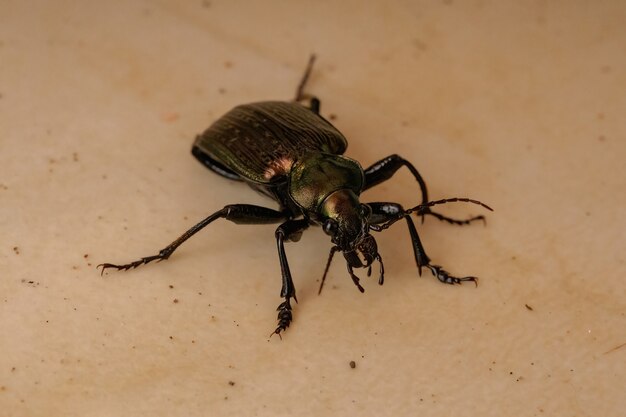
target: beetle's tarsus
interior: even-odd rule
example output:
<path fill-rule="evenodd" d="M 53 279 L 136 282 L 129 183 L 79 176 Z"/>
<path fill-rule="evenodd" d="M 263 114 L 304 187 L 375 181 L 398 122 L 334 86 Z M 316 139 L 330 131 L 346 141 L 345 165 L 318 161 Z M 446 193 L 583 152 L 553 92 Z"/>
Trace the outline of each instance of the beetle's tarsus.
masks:
<path fill-rule="evenodd" d="M 277 317 L 278 321 L 278 325 L 274 332 L 270 334 L 270 337 L 276 334 L 282 339 L 281 332 L 286 330 L 289 326 L 291 322 L 293 317 L 292 315 L 290 302 L 288 298 L 284 302 L 279 305 L 277 309 L 278 313 Z"/>
<path fill-rule="evenodd" d="M 133 262 L 127 264 L 121 265 L 114 264 L 108 263 L 104 263 L 97 266 L 97 268 L 102 267 L 101 274 L 103 276 L 104 271 L 109 268 L 113 268 L 117 270 L 123 270 L 125 271 L 130 269 L 134 269 L 140 266 L 151 262 L 156 260 L 161 261 L 168 258 L 160 255 L 154 255 L 156 256 L 145 257 Z"/>
<path fill-rule="evenodd" d="M 445 271 L 441 266 L 428 264 L 429 265 L 425 265 L 430 269 L 432 273 L 440 282 L 452 285 L 459 284 L 467 281 L 474 282 L 477 287 L 478 284 L 478 278 L 473 276 L 461 277 L 456 277 L 452 276 L 449 272 Z"/>

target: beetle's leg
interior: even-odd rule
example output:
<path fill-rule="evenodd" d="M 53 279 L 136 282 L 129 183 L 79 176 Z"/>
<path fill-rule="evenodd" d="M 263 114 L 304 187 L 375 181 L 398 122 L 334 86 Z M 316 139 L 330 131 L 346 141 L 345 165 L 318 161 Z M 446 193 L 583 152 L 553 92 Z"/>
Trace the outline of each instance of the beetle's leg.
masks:
<path fill-rule="evenodd" d="M 316 97 L 306 93 L 304 91 L 306 85 L 310 76 L 316 58 L 315 54 L 312 54 L 309 59 L 305 72 L 298 86 L 294 100 L 294 101 L 299 102 L 304 101 L 302 100 L 310 99 L 310 108 L 314 113 L 319 115 L 320 109 L 320 100 Z"/>
<path fill-rule="evenodd" d="M 431 264 L 419 237 L 416 228 L 410 215 L 404 215 L 407 225 L 412 243 L 415 260 L 418 268 L 418 272 L 421 277 L 422 267 L 427 267 L 439 281 L 449 284 L 459 284 L 464 281 L 477 282 L 477 278 L 472 276 L 464 277 L 455 277 L 451 275 L 440 266 Z M 376 225 L 391 219 L 396 218 L 404 213 L 404 209 L 400 204 L 388 202 L 377 202 L 368 204 L 373 212 L 370 218 L 370 224 Z"/>
<path fill-rule="evenodd" d="M 97 266 L 102 268 L 102 273 L 104 273 L 105 269 L 112 268 L 119 270 L 127 270 L 156 260 L 159 261 L 168 259 L 175 250 L 183 243 L 192 236 L 218 218 L 224 218 L 238 224 L 261 224 L 278 223 L 288 217 L 287 213 L 259 206 L 243 204 L 226 205 L 224 208 L 212 214 L 188 230 L 182 235 L 156 255 L 145 257 L 133 262 L 121 265 L 106 263 Z"/>
<path fill-rule="evenodd" d="M 278 315 L 278 326 L 272 334 L 277 334 L 280 336 L 281 331 L 287 330 L 292 320 L 290 300 L 292 298 L 297 302 L 296 294 L 286 255 L 283 242 L 288 241 L 298 242 L 303 232 L 309 225 L 308 219 L 300 219 L 298 220 L 289 220 L 280 225 L 276 230 L 275 234 L 277 245 L 282 277 L 282 286 L 280 296 L 286 300 L 277 307 Z"/>
<path fill-rule="evenodd" d="M 428 202 L 428 192 L 425 182 L 415 167 L 409 162 L 398 155 L 394 154 L 380 160 L 369 167 L 365 171 L 365 182 L 364 191 L 389 179 L 403 166 L 407 167 L 418 183 L 422 194 L 422 204 Z M 464 220 L 454 219 L 426 209 L 421 214 L 423 222 L 424 215 L 431 215 L 439 219 L 452 224 L 465 225 L 477 220 L 485 220 L 484 216 L 480 215 Z"/>

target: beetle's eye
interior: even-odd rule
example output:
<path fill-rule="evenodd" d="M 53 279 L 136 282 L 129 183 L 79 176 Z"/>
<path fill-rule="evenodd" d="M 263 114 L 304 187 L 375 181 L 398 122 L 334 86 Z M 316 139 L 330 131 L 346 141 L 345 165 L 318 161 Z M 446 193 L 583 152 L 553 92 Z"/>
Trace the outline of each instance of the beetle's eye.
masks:
<path fill-rule="evenodd" d="M 371 208 L 370 206 L 366 204 L 362 204 L 361 206 L 361 210 L 363 217 L 368 218 L 369 218 L 372 212 Z"/>
<path fill-rule="evenodd" d="M 331 219 L 327 219 L 323 224 L 322 228 L 325 233 L 330 236 L 334 236 L 336 233 L 338 228 L 338 224 L 335 220 Z"/>

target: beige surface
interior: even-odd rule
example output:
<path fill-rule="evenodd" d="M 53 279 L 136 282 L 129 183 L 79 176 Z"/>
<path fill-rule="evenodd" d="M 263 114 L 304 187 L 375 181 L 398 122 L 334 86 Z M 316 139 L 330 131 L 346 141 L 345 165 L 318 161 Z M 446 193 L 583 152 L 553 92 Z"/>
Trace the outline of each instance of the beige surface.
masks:
<path fill-rule="evenodd" d="M 365 7 L 356 2 L 238 2 L 197 0 L 180 6 L 175 2 L 0 2 L 0 416 L 291 416 L 295 415 L 448 416 L 620 416 L 626 408 L 626 267 L 625 263 L 626 149 L 626 5 L 622 2 L 383 2 Z M 357 292 L 339 261 L 333 267 L 325 293 L 315 295 L 330 244 L 318 229 L 287 248 L 300 303 L 295 307 L 295 321 L 282 340 L 266 337 L 274 327 L 280 280 L 272 226 L 242 227 L 220 221 L 184 245 L 168 262 L 101 277 L 94 266 L 101 261 L 125 262 L 157 251 L 193 223 L 229 202 L 271 204 L 241 185 L 220 179 L 195 162 L 188 152 L 194 136 L 231 107 L 242 102 L 291 98 L 308 55 L 314 50 L 320 57 L 308 90 L 322 98 L 322 110 L 350 140 L 348 154 L 366 165 L 395 151 L 415 163 L 428 182 L 433 199 L 467 194 L 495 206 L 487 226 L 454 227 L 429 219 L 419 230 L 430 257 L 454 272 L 480 275 L 481 286 L 446 287 L 428 275 L 418 279 L 406 231 L 400 224 L 377 238 L 388 269 L 384 287 L 365 279 L 366 294 Z M 397 200 L 409 206 L 419 200 L 414 181 L 406 172 L 363 196 L 364 201 Z M 477 207 L 460 205 L 440 210 L 462 216 L 480 213 Z"/>

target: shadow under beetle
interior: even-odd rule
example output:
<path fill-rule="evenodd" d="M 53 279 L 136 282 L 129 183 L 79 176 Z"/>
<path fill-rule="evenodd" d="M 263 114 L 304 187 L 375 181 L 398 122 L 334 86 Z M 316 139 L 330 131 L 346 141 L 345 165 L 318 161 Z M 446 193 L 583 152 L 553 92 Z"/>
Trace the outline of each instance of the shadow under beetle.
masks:
<path fill-rule="evenodd" d="M 203 134 L 196 136 L 191 153 L 207 168 L 228 179 L 244 182 L 257 191 L 273 199 L 279 206 L 278 210 L 247 204 L 228 205 L 202 220 L 157 254 L 123 265 L 101 263 L 102 273 L 108 268 L 127 270 L 149 262 L 168 259 L 182 243 L 216 219 L 224 218 L 238 224 L 258 224 L 281 223 L 275 232 L 282 277 L 281 297 L 285 300 L 278 306 L 278 325 L 272 334 L 278 334 L 287 329 L 292 320 L 291 298 L 298 302 L 284 247 L 286 241 L 298 242 L 303 231 L 312 225 L 320 226 L 333 243 L 320 286 L 321 292 L 333 255 L 338 251 L 342 252 L 347 262 L 348 273 L 360 292 L 364 290 L 352 269 L 365 267 L 370 277 L 373 262 L 378 261 L 380 268 L 378 284 L 382 285 L 384 278 L 383 261 L 371 232 L 380 232 L 403 218 L 407 225 L 419 274 L 425 266 L 443 283 L 458 284 L 464 281 L 478 282 L 476 276 L 456 277 L 451 275 L 440 266 L 432 264 L 424 249 L 410 214 L 421 216 L 430 215 L 452 224 L 465 225 L 477 220 L 485 220 L 482 215 L 463 220 L 453 219 L 432 211 L 431 206 L 457 201 L 474 203 L 493 210 L 479 201 L 466 198 L 452 198 L 429 202 L 425 181 L 411 163 L 395 154 L 382 159 L 364 170 L 358 162 L 343 155 L 347 147 L 347 139 L 320 114 L 320 100 L 303 92 L 315 59 L 312 54 L 293 102 L 269 101 L 237 106 L 215 122 Z M 360 203 L 359 196 L 362 192 L 391 178 L 400 167 L 407 167 L 420 187 L 422 204 L 406 210 L 398 203 L 389 202 Z M 309 101 L 308 107 L 299 103 L 305 100 Z"/>

